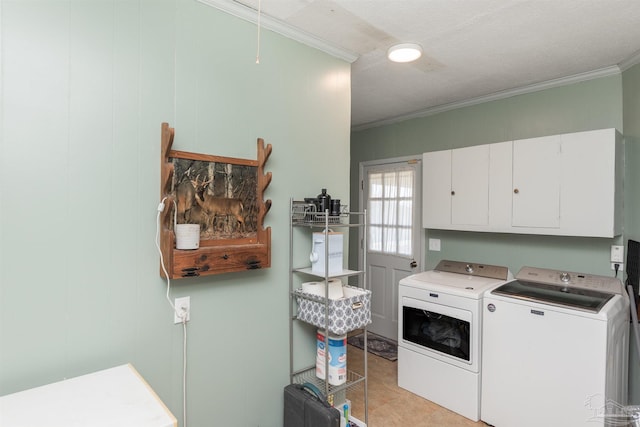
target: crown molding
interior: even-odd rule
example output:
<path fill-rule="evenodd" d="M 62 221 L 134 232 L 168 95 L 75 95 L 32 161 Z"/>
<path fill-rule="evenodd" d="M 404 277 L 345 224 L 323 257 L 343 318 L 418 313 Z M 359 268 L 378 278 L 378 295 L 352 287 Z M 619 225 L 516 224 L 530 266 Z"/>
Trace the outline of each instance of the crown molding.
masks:
<path fill-rule="evenodd" d="M 467 107 L 520 95 L 568 85 L 598 78 L 621 74 L 621 69 L 617 66 L 611 66 L 589 72 L 581 73 L 566 77 L 554 79 L 521 87 L 515 88 L 465 100 L 436 106 L 410 113 L 383 120 L 371 122 L 351 127 L 351 131 L 358 131 L 381 126 L 393 124 L 412 119 L 425 117 L 460 108 Z"/>
<path fill-rule="evenodd" d="M 264 28 L 324 52 L 352 64 L 358 58 L 357 54 L 334 45 L 300 29 L 290 25 L 285 22 L 261 13 L 260 20 L 260 25 Z M 206 5 L 211 6 L 236 17 L 250 22 L 256 24 L 258 23 L 258 11 L 237 2 L 228 0 L 196 0 Z"/>
<path fill-rule="evenodd" d="M 639 64 L 640 62 L 640 50 L 639 50 L 629 58 L 626 60 L 618 64 L 619 68 L 623 72 L 635 65 Z"/>

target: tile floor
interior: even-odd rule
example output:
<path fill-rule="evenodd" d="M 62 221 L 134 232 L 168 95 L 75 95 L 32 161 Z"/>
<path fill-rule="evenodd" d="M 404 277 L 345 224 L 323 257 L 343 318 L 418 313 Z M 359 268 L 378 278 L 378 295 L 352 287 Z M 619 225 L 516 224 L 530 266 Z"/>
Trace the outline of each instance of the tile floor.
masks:
<path fill-rule="evenodd" d="M 488 426 L 484 423 L 472 421 L 407 391 L 397 386 L 397 361 L 393 362 L 369 353 L 368 358 L 368 404 L 369 420 L 368 427 L 449 427 Z M 353 415 L 364 422 L 364 402 L 362 388 L 357 386 L 355 389 L 348 391 L 347 396 L 352 402 Z M 347 357 L 349 369 L 359 373 L 363 373 L 363 351 L 348 344 L 348 353 Z"/>

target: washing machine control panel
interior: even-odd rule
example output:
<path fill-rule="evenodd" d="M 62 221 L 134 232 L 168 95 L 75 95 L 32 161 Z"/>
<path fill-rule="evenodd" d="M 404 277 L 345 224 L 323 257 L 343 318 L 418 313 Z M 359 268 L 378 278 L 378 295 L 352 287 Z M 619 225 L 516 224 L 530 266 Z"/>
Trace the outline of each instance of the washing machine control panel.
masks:
<path fill-rule="evenodd" d="M 481 264 L 457 261 L 443 260 L 438 263 L 438 264 L 434 270 L 438 271 L 490 278 L 501 280 L 507 280 L 510 278 L 508 267 Z"/>
<path fill-rule="evenodd" d="M 612 293 L 621 294 L 623 290 L 622 284 L 619 279 L 612 277 L 594 275 L 572 272 L 547 269 L 532 267 L 523 267 L 516 276 L 516 279 L 526 281 L 563 286 L 574 287 Z"/>

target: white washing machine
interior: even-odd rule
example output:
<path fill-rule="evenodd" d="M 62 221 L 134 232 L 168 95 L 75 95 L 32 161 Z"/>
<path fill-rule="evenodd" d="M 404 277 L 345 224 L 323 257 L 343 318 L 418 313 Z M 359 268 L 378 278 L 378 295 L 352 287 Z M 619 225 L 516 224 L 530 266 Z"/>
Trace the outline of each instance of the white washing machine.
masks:
<path fill-rule="evenodd" d="M 494 266 L 454 261 L 441 261 L 434 270 L 418 273 L 403 279 L 399 282 L 398 385 L 403 388 L 475 421 L 479 420 L 480 402 L 481 337 L 482 323 L 482 296 L 485 291 L 514 278 L 506 267 Z"/>
<path fill-rule="evenodd" d="M 514 280 L 488 291 L 484 298 L 484 311 L 481 419 L 487 423 L 497 427 L 582 426 L 588 427 L 620 425 L 627 400 L 629 320 L 629 300 L 620 280 L 608 277 L 527 267 L 523 267 Z"/>

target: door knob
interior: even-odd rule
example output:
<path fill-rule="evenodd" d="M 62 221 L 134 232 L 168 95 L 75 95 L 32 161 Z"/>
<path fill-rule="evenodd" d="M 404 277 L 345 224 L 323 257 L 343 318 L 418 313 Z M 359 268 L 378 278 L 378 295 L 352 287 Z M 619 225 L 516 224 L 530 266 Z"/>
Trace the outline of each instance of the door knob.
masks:
<path fill-rule="evenodd" d="M 414 260 L 413 259 L 410 263 L 410 267 L 412 268 L 416 268 L 417 266 L 417 262 Z"/>

